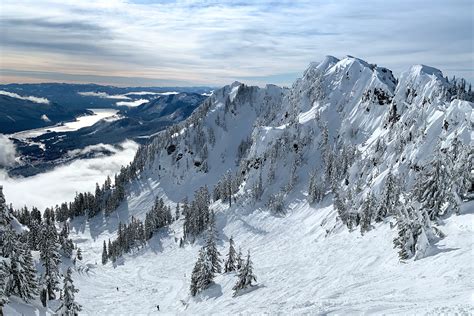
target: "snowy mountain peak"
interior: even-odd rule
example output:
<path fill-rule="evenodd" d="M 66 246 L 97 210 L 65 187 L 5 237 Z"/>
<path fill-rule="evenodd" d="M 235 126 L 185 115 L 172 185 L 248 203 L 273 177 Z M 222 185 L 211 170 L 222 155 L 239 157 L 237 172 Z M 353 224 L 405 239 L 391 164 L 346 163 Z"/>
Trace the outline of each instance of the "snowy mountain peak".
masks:
<path fill-rule="evenodd" d="M 428 75 L 434 76 L 438 78 L 443 78 L 443 76 L 442 71 L 436 68 L 428 66 L 422 64 L 418 64 L 411 67 L 409 71 L 413 76 L 417 76 Z"/>
<path fill-rule="evenodd" d="M 307 73 L 317 71 L 321 72 L 325 72 L 328 69 L 334 65 L 339 62 L 339 59 L 333 56 L 328 55 L 320 62 L 311 62 L 307 69 L 305 71 L 303 77 L 306 76 Z"/>

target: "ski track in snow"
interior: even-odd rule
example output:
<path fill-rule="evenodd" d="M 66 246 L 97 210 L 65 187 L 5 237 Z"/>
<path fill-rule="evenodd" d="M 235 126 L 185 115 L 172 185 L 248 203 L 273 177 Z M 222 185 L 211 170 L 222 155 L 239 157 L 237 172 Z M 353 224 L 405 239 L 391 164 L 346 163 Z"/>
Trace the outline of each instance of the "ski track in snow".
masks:
<path fill-rule="evenodd" d="M 436 245 L 435 254 L 422 260 L 400 263 L 391 243 L 396 232 L 385 222 L 363 236 L 357 231 L 351 232 L 343 230 L 325 235 L 334 223 L 335 214 L 331 206 L 316 209 L 303 202 L 294 205 L 286 217 L 279 218 L 259 210 L 245 216 L 238 215 L 238 210 L 229 210 L 223 205 L 216 205 L 218 223 L 231 219 L 220 233 L 222 240 L 227 241 L 233 235 L 237 247 L 241 246 L 244 253 L 250 249 L 259 287 L 234 299 L 232 289 L 236 279 L 235 274 L 218 275 L 213 286 L 194 298 L 189 298 L 189 286 L 190 276 L 200 245 L 199 241 L 179 249 L 174 237 L 181 237 L 181 221 L 175 222 L 168 233 L 164 231 L 154 237 L 147 247 L 118 260 L 115 267 L 110 261 L 103 267 L 100 263 L 103 240 L 115 237 L 115 231 L 104 231 L 93 242 L 88 229 L 81 233 L 73 233 L 74 238 L 83 251 L 85 263 L 93 266 L 89 274 L 75 274 L 75 281 L 80 291 L 76 298 L 84 305 L 84 313 L 93 315 L 140 314 L 153 314 L 157 312 L 155 305 L 160 304 L 160 312 L 167 314 L 233 314 L 237 313 L 254 314 L 268 313 L 299 314 L 376 314 L 385 313 L 394 314 L 433 313 L 446 312 L 470 313 L 474 311 L 472 303 L 473 275 L 472 257 L 473 213 L 450 217 L 441 228 L 448 236 Z M 223 259 L 227 251 L 227 243 L 219 243 L 219 249 Z M 129 209 L 130 214 L 141 214 L 141 209 Z M 327 225 L 321 225 L 326 218 Z"/>

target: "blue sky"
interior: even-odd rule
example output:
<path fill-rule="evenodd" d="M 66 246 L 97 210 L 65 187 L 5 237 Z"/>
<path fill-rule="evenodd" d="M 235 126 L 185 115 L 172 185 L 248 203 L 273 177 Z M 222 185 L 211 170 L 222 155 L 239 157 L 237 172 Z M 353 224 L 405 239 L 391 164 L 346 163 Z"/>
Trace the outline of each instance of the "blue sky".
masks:
<path fill-rule="evenodd" d="M 36 1 L 1 0 L 0 9 L 0 73 L 2 82 L 89 82 L 119 85 L 188 85 L 222 85 L 238 80 L 251 84 L 273 83 L 288 86 L 301 74 L 310 62 L 320 60 L 326 55 L 343 56 L 352 55 L 389 68 L 398 74 L 414 64 L 422 63 L 441 69 L 445 74 L 463 77 L 474 83 L 473 36 L 473 17 L 474 5 L 472 0 L 428 1 L 317 1 L 196 1 L 192 0 L 166 1 L 137 0 L 81 1 L 48 0 Z"/>

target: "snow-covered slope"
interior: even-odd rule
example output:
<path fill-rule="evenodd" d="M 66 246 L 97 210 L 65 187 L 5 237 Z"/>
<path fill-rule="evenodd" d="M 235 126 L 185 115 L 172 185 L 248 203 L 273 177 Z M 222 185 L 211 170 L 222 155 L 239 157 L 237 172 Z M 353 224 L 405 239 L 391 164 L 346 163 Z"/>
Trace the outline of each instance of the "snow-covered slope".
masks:
<path fill-rule="evenodd" d="M 345 230 L 335 234 L 325 234 L 330 227 L 325 221 L 335 215 L 331 206 L 320 204 L 313 207 L 301 201 L 291 204 L 287 217 L 275 217 L 262 209 L 243 214 L 242 210 L 227 211 L 225 205 L 214 205 L 219 211 L 218 226 L 222 240 L 219 244 L 222 255 L 226 252 L 228 238 L 233 235 L 237 245 L 244 251 L 250 248 L 259 286 L 251 292 L 236 298 L 232 297 L 232 287 L 237 280 L 234 273 L 217 276 L 216 284 L 195 298 L 189 296 L 190 277 L 200 244 L 189 244 L 180 249 L 174 238 L 182 235 L 182 221 L 178 221 L 167 230 L 154 237 L 146 248 L 125 257 L 116 264 L 100 265 L 102 241 L 115 237 L 115 232 L 104 231 L 95 241 L 83 238 L 91 233 L 88 227 L 77 235 L 77 242 L 86 255 L 84 264 L 91 268 L 88 273 L 80 272 L 74 276 L 80 291 L 76 299 L 84 306 L 84 313 L 93 315 L 128 314 L 154 314 L 159 303 L 161 312 L 168 314 L 206 315 L 211 314 L 353 314 L 368 313 L 409 314 L 472 313 L 472 260 L 473 213 L 449 218 L 443 226 L 447 237 L 438 244 L 438 252 L 431 257 L 405 264 L 399 262 L 397 254 L 392 248 L 392 242 L 395 232 L 387 224 L 378 224 L 375 229 L 362 236 Z M 465 211 L 474 207 L 472 203 L 464 207 Z"/>
<path fill-rule="evenodd" d="M 446 236 L 421 245 L 414 240 L 418 260 L 401 260 L 393 248 L 393 239 L 403 232 L 404 214 L 423 174 L 430 173 L 429 164 L 443 153 L 451 153 L 456 146 L 461 153 L 447 165 L 454 177 L 464 177 L 471 171 L 472 139 L 472 94 L 456 91 L 456 84 L 444 78 L 440 70 L 420 65 L 412 67 L 398 79 L 387 69 L 350 56 L 340 59 L 329 56 L 319 63 L 313 63 L 289 90 L 270 85 L 264 88 L 250 87 L 237 82 L 216 91 L 186 120 L 157 135 L 149 145 L 140 149 L 133 164 L 140 174 L 128 185 L 126 200 L 108 217 L 97 216 L 87 221 L 77 217 L 73 222 L 75 240 L 84 252 L 84 263 L 90 270 L 73 275 L 80 289 L 78 299 L 87 314 L 117 314 L 154 313 L 158 303 L 161 311 L 171 314 L 293 313 L 298 314 L 385 313 L 473 313 L 472 272 L 473 204 L 467 193 L 459 198 L 459 215 L 450 216 L 448 209 L 454 208 L 454 200 L 442 204 L 439 216 L 431 221 L 421 215 L 423 237 L 436 225 Z M 216 212 L 219 251 L 224 255 L 231 235 L 244 252 L 250 249 L 259 285 L 247 293 L 232 297 L 235 274 L 217 275 L 214 285 L 195 297 L 189 295 L 190 275 L 203 239 L 189 240 L 180 248 L 179 241 L 183 236 L 183 216 L 168 227 L 160 229 L 144 248 L 119 258 L 115 263 L 100 264 L 103 241 L 115 238 L 118 224 L 130 221 L 132 217 L 143 220 L 158 196 L 172 207 L 186 199 L 192 200 L 194 191 L 207 185 L 215 198 L 210 207 Z M 374 194 L 379 205 L 385 206 L 388 183 L 396 183 L 400 194 L 391 212 L 380 213 L 379 207 L 367 218 L 367 196 Z M 460 188 L 466 184 L 450 179 L 446 186 Z M 229 181 L 232 206 L 222 188 Z M 413 203 L 416 214 L 426 214 Z M 410 217 L 409 224 L 420 224 Z"/>

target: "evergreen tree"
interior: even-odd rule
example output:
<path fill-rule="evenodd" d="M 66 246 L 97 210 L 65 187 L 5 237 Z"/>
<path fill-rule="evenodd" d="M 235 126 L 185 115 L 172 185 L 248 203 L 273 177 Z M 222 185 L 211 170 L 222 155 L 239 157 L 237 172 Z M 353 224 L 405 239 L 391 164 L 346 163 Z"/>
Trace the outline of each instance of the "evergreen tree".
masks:
<path fill-rule="evenodd" d="M 321 179 L 319 179 L 317 170 L 315 170 L 311 173 L 310 178 L 308 190 L 308 199 L 309 203 L 315 203 L 319 202 L 323 199 L 325 192 L 324 184 Z"/>
<path fill-rule="evenodd" d="M 64 255 L 65 256 L 69 258 L 72 256 L 73 248 L 74 250 L 74 245 L 71 239 L 68 238 L 69 234 L 69 226 L 66 222 L 64 224 L 61 231 L 59 235 L 59 242 L 61 246 L 61 249 Z"/>
<path fill-rule="evenodd" d="M 6 225 L 8 226 L 0 227 L 1 231 L 0 230 L 1 235 L 0 244 L 0 255 L 9 258 L 18 246 L 18 237 L 13 230 L 10 225 L 10 224 Z"/>
<path fill-rule="evenodd" d="M 51 300 L 56 298 L 55 291 L 57 291 L 59 282 L 59 262 L 60 264 L 59 245 L 57 239 L 56 229 L 53 223 L 50 223 L 45 225 L 42 231 L 41 237 L 40 248 L 40 256 L 44 269 L 43 280 L 45 284 L 47 289 L 48 299 Z"/>
<path fill-rule="evenodd" d="M 255 201 L 259 201 L 261 199 L 263 192 L 264 188 L 263 190 L 262 173 L 261 171 L 257 180 L 252 189 L 252 197 L 253 197 Z"/>
<path fill-rule="evenodd" d="M 178 220 L 180 216 L 180 206 L 179 201 L 176 205 L 175 214 L 175 220 Z"/>
<path fill-rule="evenodd" d="M 366 196 L 362 204 L 361 216 L 360 223 L 360 229 L 362 234 L 370 230 L 371 228 L 371 224 L 373 215 L 375 212 L 376 200 L 371 190 Z"/>
<path fill-rule="evenodd" d="M 473 169 L 474 155 L 474 149 L 470 148 L 473 146 L 467 146 L 462 144 L 457 136 L 453 141 L 449 152 L 447 153 L 451 177 L 451 188 L 452 194 L 449 195 L 450 199 L 449 204 L 453 206 L 451 211 L 457 212 L 462 199 L 468 198 L 468 194 L 469 190 L 472 190 L 472 186 L 474 182 L 472 178 L 471 171 Z"/>
<path fill-rule="evenodd" d="M 375 221 L 379 222 L 389 215 L 394 215 L 399 204 L 399 197 L 401 191 L 398 178 L 394 175 L 391 168 L 386 178 L 385 182 L 379 203 L 375 217 Z"/>
<path fill-rule="evenodd" d="M 204 186 L 195 191 L 194 195 L 194 199 L 189 206 L 186 200 L 183 203 L 184 224 L 183 222 L 184 238 L 186 239 L 190 237 L 194 237 L 198 235 L 204 231 L 208 225 L 210 215 L 210 211 L 209 207 L 210 203 L 210 197 L 209 192 L 206 186 Z"/>
<path fill-rule="evenodd" d="M 0 229 L 2 229 L 2 227 L 6 227 L 10 222 L 12 218 L 12 216 L 6 204 L 5 195 L 4 197 L 3 190 L 3 186 L 0 185 Z"/>
<path fill-rule="evenodd" d="M 191 282 L 190 291 L 192 296 L 193 296 L 209 287 L 209 285 L 213 282 L 214 276 L 213 267 L 211 259 L 208 254 L 207 250 L 205 248 L 201 248 L 198 259 L 193 269 L 191 278 Z"/>
<path fill-rule="evenodd" d="M 210 222 L 209 223 L 208 236 L 205 247 L 209 258 L 211 260 L 212 268 L 212 272 L 215 273 L 220 273 L 221 271 L 221 261 L 219 257 L 220 255 L 219 250 L 218 252 L 216 244 L 217 234 L 215 224 L 215 217 L 214 212 L 211 212 Z"/>
<path fill-rule="evenodd" d="M 114 255 L 112 244 L 110 238 L 108 241 L 108 258 L 112 260 L 113 261 L 115 261 L 115 253 Z"/>
<path fill-rule="evenodd" d="M 342 190 L 338 187 L 339 188 L 335 188 L 334 192 L 333 201 L 334 207 L 337 211 L 340 218 L 343 224 L 348 225 L 349 220 L 349 216 L 347 206 L 344 198 L 342 195 Z"/>
<path fill-rule="evenodd" d="M 3 315 L 3 306 L 9 302 L 8 298 L 9 296 L 9 292 L 11 284 L 11 276 L 9 272 L 9 259 L 4 258 L 0 256 L 0 315 Z"/>
<path fill-rule="evenodd" d="M 105 240 L 104 239 L 103 245 L 102 260 L 102 264 L 104 265 L 106 264 L 108 259 L 108 255 L 107 248 Z"/>
<path fill-rule="evenodd" d="M 83 259 L 81 247 L 80 249 L 78 246 L 76 254 L 76 258 L 81 261 Z"/>
<path fill-rule="evenodd" d="M 235 297 L 238 294 L 240 290 L 245 289 L 252 286 L 252 282 L 257 281 L 256 277 L 253 273 L 253 267 L 252 262 L 250 258 L 250 252 L 249 250 L 247 257 L 247 259 L 244 266 L 240 269 L 238 275 L 238 279 L 236 283 L 233 288 Z"/>
<path fill-rule="evenodd" d="M 397 216 L 397 225 L 398 233 L 397 237 L 393 240 L 394 248 L 400 248 L 398 253 L 401 260 L 406 260 L 415 257 L 415 260 L 420 259 L 424 257 L 431 243 L 444 236 L 440 230 L 433 226 L 427 212 L 421 208 L 418 202 L 414 201 L 408 196 L 406 195 Z"/>
<path fill-rule="evenodd" d="M 48 302 L 47 295 L 47 289 L 43 287 L 40 292 L 40 299 L 42 303 L 43 307 L 47 307 L 47 300 Z"/>
<path fill-rule="evenodd" d="M 237 270 L 236 269 L 237 259 L 237 254 L 234 247 L 234 242 L 232 236 L 231 237 L 229 240 L 229 251 L 227 255 L 227 259 L 224 266 L 224 272 L 226 273 Z"/>
<path fill-rule="evenodd" d="M 448 212 L 458 212 L 460 200 L 453 185 L 454 180 L 453 175 L 453 171 L 449 162 L 449 158 L 441 148 L 439 143 L 434 156 L 425 170 L 419 176 L 415 188 L 416 199 L 420 202 L 422 206 L 427 212 L 431 221 Z"/>
<path fill-rule="evenodd" d="M 72 269 L 68 268 L 67 272 L 64 278 L 62 296 L 62 301 L 60 306 L 57 311 L 59 315 L 70 316 L 77 316 L 82 309 L 82 306 L 75 301 L 75 293 L 79 292 L 75 287 L 73 283 L 72 276 Z"/>
<path fill-rule="evenodd" d="M 236 270 L 238 271 L 242 268 L 244 263 L 243 261 L 241 249 L 239 247 L 239 251 L 237 255 L 236 264 Z"/>
<path fill-rule="evenodd" d="M 18 248 L 13 253 L 10 260 L 11 264 L 10 269 L 11 280 L 10 293 L 18 296 L 27 301 L 33 299 L 38 293 L 38 285 L 36 277 L 36 271 L 34 267 L 33 259 L 30 251 L 23 245 L 18 245 Z"/>

